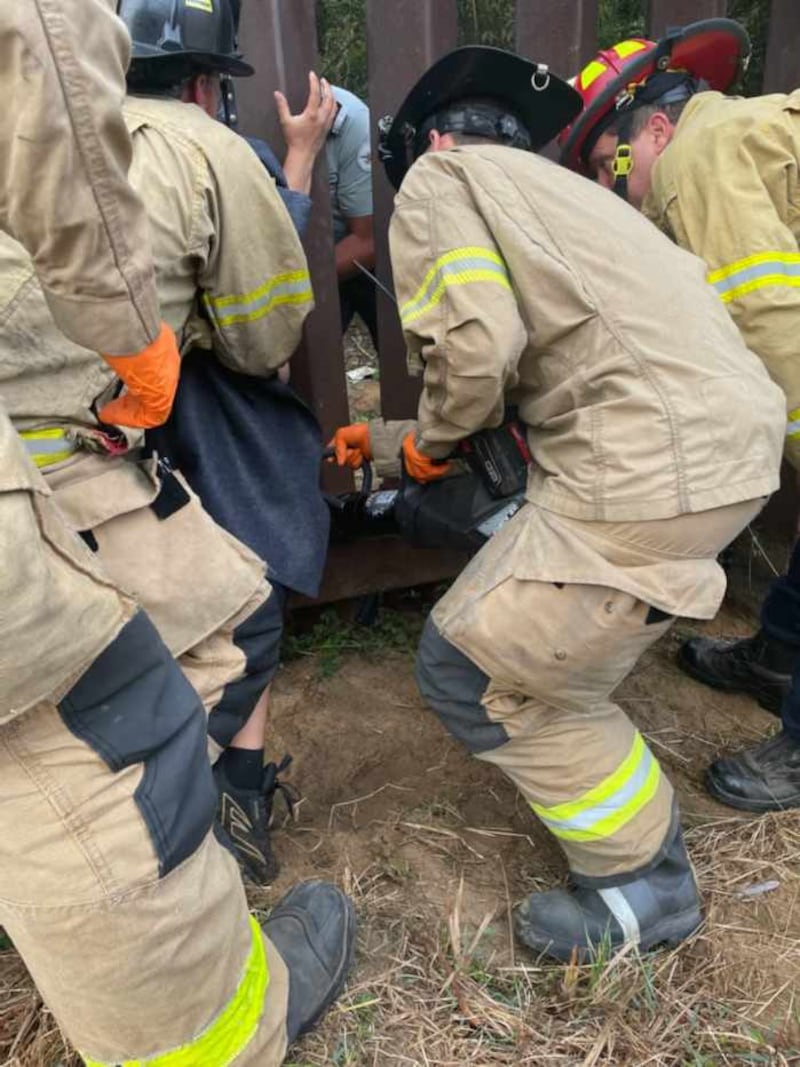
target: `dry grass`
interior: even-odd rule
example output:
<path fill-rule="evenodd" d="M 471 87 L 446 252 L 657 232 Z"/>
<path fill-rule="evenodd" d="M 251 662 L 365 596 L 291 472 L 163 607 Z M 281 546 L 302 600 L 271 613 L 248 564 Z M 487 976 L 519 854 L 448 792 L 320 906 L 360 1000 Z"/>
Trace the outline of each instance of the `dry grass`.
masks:
<path fill-rule="evenodd" d="M 287 1063 L 297 1067 L 501 1067 L 547 1067 L 710 1067 L 753 1064 L 800 1065 L 800 1017 L 797 1000 L 800 977 L 800 814 L 788 813 L 755 818 L 733 816 L 696 822 L 686 833 L 707 907 L 707 922 L 688 945 L 642 957 L 630 952 L 584 966 L 550 964 L 514 947 L 510 935 L 511 896 L 504 870 L 497 903 L 473 924 L 464 919 L 471 880 L 454 874 L 449 909 L 436 908 L 408 873 L 378 862 L 357 873 L 346 868 L 341 880 L 357 902 L 361 921 L 359 965 L 348 991 L 317 1032 L 291 1051 Z M 66 1052 L 51 1016 L 44 1010 L 14 952 L 0 954 L 0 1063 L 5 1067 L 78 1067 L 80 1061 Z M 448 857 L 474 864 L 494 835 L 509 836 L 511 830 L 477 830 L 455 824 L 451 811 L 429 811 L 423 824 L 417 811 L 404 810 L 386 825 L 389 831 L 402 827 L 424 849 L 455 845 Z M 254 905 L 267 903 L 264 895 L 254 894 Z"/>
<path fill-rule="evenodd" d="M 512 902 L 508 895 L 473 928 L 465 928 L 462 918 L 464 883 L 458 884 L 449 915 L 436 914 L 397 883 L 395 875 L 376 866 L 345 880 L 359 904 L 361 919 L 361 966 L 347 994 L 316 1034 L 307 1039 L 287 1062 L 299 1067 L 459 1067 L 463 1064 L 592 1067 L 710 1067 L 718 1065 L 770 1064 L 781 1067 L 800 1063 L 800 1021 L 796 1000 L 800 978 L 800 942 L 796 936 L 800 859 L 800 815 L 786 814 L 755 819 L 725 818 L 694 827 L 687 835 L 707 908 L 707 921 L 694 938 L 679 949 L 642 957 L 630 952 L 584 966 L 550 964 L 513 949 L 506 934 L 501 947 L 484 948 L 489 929 L 508 931 Z M 778 888 L 753 895 L 753 888 L 777 882 Z"/>

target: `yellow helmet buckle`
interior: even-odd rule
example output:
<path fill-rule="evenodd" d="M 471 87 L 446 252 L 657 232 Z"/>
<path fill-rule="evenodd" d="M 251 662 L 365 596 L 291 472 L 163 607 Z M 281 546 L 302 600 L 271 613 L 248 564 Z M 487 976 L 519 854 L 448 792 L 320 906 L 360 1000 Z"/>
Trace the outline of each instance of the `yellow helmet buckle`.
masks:
<path fill-rule="evenodd" d="M 615 156 L 612 162 L 612 172 L 615 178 L 628 177 L 633 169 L 633 160 L 631 144 L 621 144 L 617 146 Z"/>

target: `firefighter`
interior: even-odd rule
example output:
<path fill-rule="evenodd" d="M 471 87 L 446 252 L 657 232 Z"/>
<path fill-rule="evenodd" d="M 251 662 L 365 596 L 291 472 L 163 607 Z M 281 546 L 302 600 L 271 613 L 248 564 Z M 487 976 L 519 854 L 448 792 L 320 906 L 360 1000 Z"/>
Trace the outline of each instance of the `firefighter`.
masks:
<path fill-rule="evenodd" d="M 27 448 L 73 527 L 80 531 L 116 584 L 134 593 L 207 706 L 217 782 L 219 832 L 253 882 L 268 884 L 278 872 L 268 830 L 272 801 L 280 785 L 274 761 L 263 767 L 268 685 L 279 663 L 283 593 L 265 579 L 263 558 L 212 520 L 181 478 L 151 449 L 143 449 L 142 421 L 132 417 L 130 395 L 116 396 L 124 362 L 98 363 L 94 353 L 64 338 L 53 320 L 24 250 L 3 238 L 0 266 L 0 376 L 6 405 Z M 133 145 L 131 180 L 147 205 L 162 313 L 183 351 L 209 361 L 214 353 L 231 371 L 271 378 L 295 350 L 313 300 L 305 256 L 280 196 L 246 141 L 198 107 L 167 95 L 170 86 L 216 113 L 220 97 L 219 72 L 246 74 L 253 70 L 233 52 L 232 14 L 225 0 L 207 8 L 166 1 L 149 5 L 160 37 L 171 41 L 173 53 L 153 57 L 165 96 L 128 98 L 123 112 Z M 324 554 L 327 512 L 319 498 L 305 541 Z M 201 47 L 179 49 L 182 32 L 199 34 Z M 28 335 L 37 335 L 37 361 L 29 360 Z M 119 9 L 126 19 L 137 5 L 124 0 Z"/>
<path fill-rule="evenodd" d="M 244 142 L 215 118 L 230 94 L 224 83 L 253 72 L 235 51 L 236 10 L 227 0 L 204 12 L 184 0 L 121 0 L 118 11 L 132 33 L 133 49 L 126 114 L 131 118 L 135 152 L 159 130 L 164 141 L 174 126 L 193 135 L 206 160 L 196 170 L 210 169 L 215 201 L 204 223 L 208 250 L 217 249 L 217 264 L 242 276 L 224 279 L 196 269 L 196 289 L 203 293 L 201 316 L 184 300 L 179 312 L 183 322 L 181 382 L 170 420 L 148 435 L 148 443 L 180 470 L 215 522 L 267 562 L 271 596 L 261 615 L 253 614 L 233 637 L 253 669 L 238 696 L 216 698 L 209 721 L 212 739 L 226 750 L 214 766 L 220 793 L 219 819 L 226 838 L 235 849 L 248 876 L 262 884 L 272 881 L 279 870 L 269 836 L 270 811 L 281 767 L 264 761 L 264 736 L 269 700 L 268 684 L 278 662 L 284 608 L 290 589 L 310 597 L 318 592 L 327 548 L 329 513 L 318 484 L 322 447 L 317 419 L 283 379 L 289 373 L 286 361 L 299 343 L 301 323 L 312 306 L 310 281 L 299 242 L 273 188 Z M 309 171 L 321 140 L 314 132 L 318 124 L 306 113 L 290 120 L 301 142 L 287 157 L 297 169 L 304 157 Z M 161 162 L 134 175 L 157 213 L 171 210 L 161 190 Z M 316 87 L 321 98 L 333 97 L 325 81 Z M 229 286 L 227 294 L 211 292 L 218 281 Z M 168 286 L 171 267 L 158 274 Z M 190 202 L 186 200 L 184 220 L 189 218 Z M 181 240 L 195 240 L 187 231 Z"/>
<path fill-rule="evenodd" d="M 749 57 L 749 39 L 737 22 L 714 18 L 677 30 L 658 42 L 630 39 L 598 54 L 575 79 L 585 105 L 582 114 L 562 138 L 562 161 L 625 197 L 680 245 L 706 261 L 709 279 L 748 343 L 785 394 L 787 417 L 784 457 L 800 470 L 800 363 L 796 344 L 800 331 L 800 196 L 794 177 L 800 165 L 800 90 L 748 99 L 723 96 L 737 80 Z M 782 717 L 783 729 L 758 747 L 712 763 L 706 779 L 712 795 L 735 807 L 759 811 L 800 806 L 800 676 L 788 697 L 793 670 L 800 670 L 800 548 L 795 547 L 787 574 L 774 583 L 763 605 L 759 632 L 737 642 L 695 636 L 682 646 L 678 662 L 688 674 L 714 688 L 753 695 L 760 705 Z"/>
<path fill-rule="evenodd" d="M 61 1027 L 90 1067 L 130 1064 L 265 1067 L 281 1063 L 288 1042 L 309 1026 L 341 989 L 352 954 L 352 906 L 335 887 L 316 882 L 297 887 L 274 909 L 262 932 L 248 913 L 236 865 L 211 832 L 216 796 L 205 752 L 205 716 L 202 706 L 144 612 L 100 567 L 97 557 L 64 519 L 8 419 L 0 412 L 0 528 L 4 555 L 0 575 L 0 856 L 0 922 L 9 932 Z M 0 78 L 5 106 L 0 122 L 0 227 L 28 248 L 38 280 L 25 269 L 26 285 L 45 295 L 54 320 L 74 344 L 109 354 L 129 386 L 126 419 L 148 425 L 163 417 L 171 405 L 178 354 L 169 331 L 160 326 L 146 215 L 125 177 L 132 150 L 119 109 L 130 40 L 103 0 L 18 0 L 0 10 Z M 20 343 L 31 367 L 48 354 L 51 336 L 26 329 Z"/>
<path fill-rule="evenodd" d="M 784 424 L 783 399 L 709 287 L 700 261 L 679 249 L 621 200 L 534 154 L 576 115 L 578 95 L 543 66 L 495 49 L 470 47 L 445 56 L 420 79 L 392 121 L 381 148 L 387 172 L 398 191 L 390 233 L 391 259 L 411 369 L 424 375 L 417 425 L 401 442 L 406 471 L 421 482 L 444 476 L 455 444 L 476 431 L 501 424 L 506 404 L 517 407 L 533 454 L 526 504 L 480 551 L 435 608 L 423 632 L 416 665 L 420 690 L 450 731 L 476 755 L 502 768 L 566 851 L 572 887 L 530 894 L 516 913 L 516 932 L 531 949 L 567 960 L 606 940 L 613 951 L 630 941 L 643 948 L 688 937 L 700 921 L 700 902 L 684 844 L 672 787 L 647 744 L 611 696 L 646 648 L 666 633 L 676 615 L 713 618 L 726 584 L 715 556 L 758 512 L 777 485 Z M 358 424 L 338 430 L 335 441 L 342 460 L 374 452 L 369 428 Z"/>

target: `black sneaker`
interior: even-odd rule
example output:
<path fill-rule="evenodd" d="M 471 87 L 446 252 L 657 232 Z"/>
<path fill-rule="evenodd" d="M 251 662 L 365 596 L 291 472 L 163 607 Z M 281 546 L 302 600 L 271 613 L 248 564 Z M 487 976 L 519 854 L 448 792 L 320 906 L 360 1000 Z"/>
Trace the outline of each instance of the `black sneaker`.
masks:
<path fill-rule="evenodd" d="M 245 877 L 259 885 L 269 885 L 276 879 L 280 868 L 273 851 L 270 836 L 273 803 L 276 792 L 281 792 L 292 815 L 296 796 L 289 786 L 279 780 L 278 775 L 290 766 L 293 757 L 286 755 L 279 764 L 272 762 L 264 767 L 261 789 L 255 790 L 239 789 L 229 782 L 220 760 L 214 765 L 213 771 L 218 793 L 218 802 L 215 831 L 218 840 L 236 859 Z"/>
<path fill-rule="evenodd" d="M 798 649 L 767 637 L 762 630 L 751 637 L 734 641 L 695 637 L 684 643 L 678 653 L 678 664 L 688 674 L 704 684 L 721 690 L 743 693 L 754 697 L 760 706 L 776 715 L 780 715 L 783 701 L 790 687 L 792 668 Z"/>

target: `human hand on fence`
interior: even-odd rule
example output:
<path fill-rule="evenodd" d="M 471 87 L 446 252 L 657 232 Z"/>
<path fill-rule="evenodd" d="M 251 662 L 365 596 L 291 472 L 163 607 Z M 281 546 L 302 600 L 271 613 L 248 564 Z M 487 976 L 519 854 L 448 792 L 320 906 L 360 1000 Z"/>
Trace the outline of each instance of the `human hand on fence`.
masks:
<path fill-rule="evenodd" d="M 292 114 L 285 96 L 279 90 L 274 93 L 281 128 L 289 154 L 297 153 L 310 157 L 312 163 L 324 145 L 327 136 L 333 124 L 338 106 L 331 87 L 325 78 L 320 79 L 313 71 L 309 73 L 309 94 L 304 110 L 298 114 Z"/>
<path fill-rule="evenodd" d="M 365 462 L 373 459 L 372 447 L 368 422 L 362 422 L 338 428 L 328 445 L 334 449 L 336 462 L 340 466 L 347 466 L 353 469 L 361 468 Z"/>

